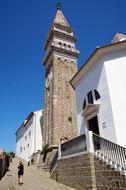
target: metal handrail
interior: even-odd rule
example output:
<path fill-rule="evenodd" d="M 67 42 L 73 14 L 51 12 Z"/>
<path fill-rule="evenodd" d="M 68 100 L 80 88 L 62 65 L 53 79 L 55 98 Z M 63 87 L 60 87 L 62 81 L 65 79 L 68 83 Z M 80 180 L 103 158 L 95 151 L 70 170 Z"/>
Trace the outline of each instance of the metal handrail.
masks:
<path fill-rule="evenodd" d="M 121 168 L 122 170 L 126 170 L 126 148 L 123 147 L 115 143 L 108 140 L 97 135 L 93 133 L 93 140 L 94 146 L 94 150 L 99 152 L 100 153 L 107 159 L 113 163 L 111 164 L 116 164 L 116 166 Z"/>

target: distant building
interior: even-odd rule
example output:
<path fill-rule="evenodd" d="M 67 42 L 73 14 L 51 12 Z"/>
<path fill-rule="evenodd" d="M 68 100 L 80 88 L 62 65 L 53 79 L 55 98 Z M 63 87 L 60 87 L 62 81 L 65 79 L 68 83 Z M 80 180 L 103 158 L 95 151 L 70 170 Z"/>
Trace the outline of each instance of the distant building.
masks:
<path fill-rule="evenodd" d="M 86 130 L 90 130 L 99 135 L 122 146 L 126 147 L 126 136 L 125 138 L 126 130 L 126 110 L 125 112 L 126 104 L 126 36 L 121 34 L 116 34 L 112 41 L 112 44 L 97 48 L 93 54 L 89 58 L 87 61 L 80 69 L 71 81 L 71 83 L 75 89 L 76 93 L 77 103 L 77 111 L 78 133 L 79 135 L 84 134 Z"/>
<path fill-rule="evenodd" d="M 31 112 L 21 126 L 16 132 L 16 156 L 26 160 L 28 161 L 32 154 L 37 152 L 38 150 L 42 150 L 42 141 L 43 143 L 42 136 L 43 118 L 43 112 L 42 110 L 38 110 L 40 111 Z"/>

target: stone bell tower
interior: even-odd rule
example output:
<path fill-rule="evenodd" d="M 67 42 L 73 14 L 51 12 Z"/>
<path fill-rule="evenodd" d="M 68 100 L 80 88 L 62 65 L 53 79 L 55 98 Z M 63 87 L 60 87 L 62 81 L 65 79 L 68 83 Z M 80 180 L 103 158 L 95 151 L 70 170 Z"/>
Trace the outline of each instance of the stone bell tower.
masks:
<path fill-rule="evenodd" d="M 46 55 L 43 61 L 45 68 L 46 73 L 45 76 L 45 88 L 44 111 L 44 121 L 43 138 L 45 144 L 54 145 L 58 144 L 61 137 L 68 137 L 68 139 L 74 138 L 77 134 L 76 110 L 75 92 L 69 82 L 73 76 L 77 71 L 77 57 L 79 56 L 79 52 L 75 46 L 76 39 L 73 33 L 72 29 L 65 18 L 61 10 L 61 8 L 58 4 L 56 14 L 50 30 L 48 34 L 45 46 Z"/>

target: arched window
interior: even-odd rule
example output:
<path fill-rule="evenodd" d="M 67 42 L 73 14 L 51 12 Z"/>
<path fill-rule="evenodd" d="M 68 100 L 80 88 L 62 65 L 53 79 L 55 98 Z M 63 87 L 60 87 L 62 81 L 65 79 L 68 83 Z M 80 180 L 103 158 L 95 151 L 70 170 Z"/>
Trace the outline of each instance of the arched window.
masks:
<path fill-rule="evenodd" d="M 83 111 L 85 109 L 86 105 L 86 99 L 85 97 L 83 104 Z"/>
<path fill-rule="evenodd" d="M 71 45 L 69 44 L 68 43 L 68 48 L 71 49 Z"/>
<path fill-rule="evenodd" d="M 95 100 L 96 100 L 100 99 L 100 95 L 98 91 L 95 89 L 94 92 L 95 96 Z"/>
<path fill-rule="evenodd" d="M 90 91 L 90 93 L 89 91 L 87 95 L 88 101 L 89 104 L 93 104 L 93 98 L 92 91 Z"/>
<path fill-rule="evenodd" d="M 61 41 L 60 43 L 59 41 L 59 45 L 62 45 Z"/>
<path fill-rule="evenodd" d="M 100 99 L 100 95 L 98 91 L 95 89 L 90 91 L 86 94 L 86 95 L 84 99 L 83 106 L 83 110 L 84 110 L 88 102 L 89 105 L 90 104 L 94 104 L 94 101 Z M 87 99 L 87 100 L 86 101 L 86 99 Z"/>
<path fill-rule="evenodd" d="M 31 135 L 31 131 L 29 131 L 29 139 Z"/>
<path fill-rule="evenodd" d="M 66 47 L 66 43 L 64 43 L 63 46 Z"/>
<path fill-rule="evenodd" d="M 22 152 L 22 147 L 20 147 L 20 152 Z"/>

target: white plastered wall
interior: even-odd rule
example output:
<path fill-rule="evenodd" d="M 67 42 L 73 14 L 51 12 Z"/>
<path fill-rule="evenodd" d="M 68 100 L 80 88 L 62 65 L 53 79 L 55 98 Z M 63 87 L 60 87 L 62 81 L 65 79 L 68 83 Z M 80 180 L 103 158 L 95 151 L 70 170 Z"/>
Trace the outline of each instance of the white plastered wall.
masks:
<path fill-rule="evenodd" d="M 105 62 L 105 68 L 108 82 L 108 86 L 110 94 L 112 108 L 113 114 L 114 123 L 116 132 L 117 142 L 119 144 L 122 146 L 126 147 L 126 109 L 125 111 L 126 105 L 126 51 L 122 51 L 124 52 L 120 52 L 113 54 L 108 55 Z"/>
<path fill-rule="evenodd" d="M 34 112 L 34 115 L 32 116 L 28 122 L 24 127 L 22 126 L 19 130 L 16 135 L 17 140 L 16 145 L 16 156 L 26 160 L 28 161 L 32 154 L 37 152 L 38 150 L 42 150 L 42 125 L 41 127 L 43 117 L 42 116 L 42 110 Z M 21 148 L 22 146 L 22 150 L 21 152 Z"/>
<path fill-rule="evenodd" d="M 86 125 L 86 123 L 81 115 L 83 110 L 83 102 L 86 95 L 90 90 L 96 89 L 99 93 L 101 97 L 99 102 L 100 104 L 99 113 L 97 114 L 99 127 L 99 131 L 101 136 L 110 140 L 116 142 L 116 138 L 114 126 L 113 119 L 111 104 L 109 93 L 108 85 L 107 83 L 106 74 L 104 66 L 104 58 L 102 58 L 84 75 L 75 87 L 76 92 L 77 110 L 77 114 L 78 130 L 78 134 L 80 135 L 84 133 L 85 133 Z"/>

